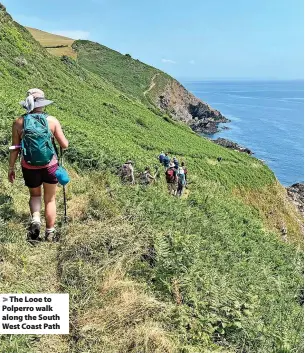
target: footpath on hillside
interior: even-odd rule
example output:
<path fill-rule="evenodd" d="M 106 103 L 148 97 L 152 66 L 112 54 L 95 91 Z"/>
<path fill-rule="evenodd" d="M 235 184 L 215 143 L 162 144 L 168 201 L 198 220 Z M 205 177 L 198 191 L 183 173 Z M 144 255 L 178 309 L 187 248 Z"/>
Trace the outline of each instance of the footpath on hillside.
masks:
<path fill-rule="evenodd" d="M 17 292 L 21 290 L 24 293 L 61 293 L 60 282 L 58 275 L 58 257 L 59 245 L 54 243 L 42 243 L 37 246 L 32 247 L 26 244 L 15 243 L 3 246 L 5 250 L 1 272 L 6 274 L 0 286 L 2 292 Z M 30 353 L 39 353 L 43 352 L 54 353 L 68 353 L 68 345 L 67 336 L 59 335 L 27 335 L 26 344 L 30 349 Z M 22 336 L 14 336 L 13 340 L 8 334 L 5 338 L 10 341 L 5 347 L 11 346 L 20 347 L 20 341 L 23 340 Z M 22 242 L 24 240 L 24 234 L 20 234 Z M 16 274 L 10 275 L 12 270 Z M 14 343 L 15 339 L 18 342 Z"/>
<path fill-rule="evenodd" d="M 152 89 L 153 89 L 156 84 L 155 81 L 156 77 L 160 74 L 158 73 L 157 73 L 152 77 L 151 82 L 151 83 L 148 89 L 143 93 L 145 97 Z"/>

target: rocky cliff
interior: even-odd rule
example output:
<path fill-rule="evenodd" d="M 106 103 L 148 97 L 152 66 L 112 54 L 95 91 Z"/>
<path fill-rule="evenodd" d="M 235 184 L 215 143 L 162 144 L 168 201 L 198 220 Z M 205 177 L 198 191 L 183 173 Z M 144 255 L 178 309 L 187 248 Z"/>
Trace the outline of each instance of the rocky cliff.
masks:
<path fill-rule="evenodd" d="M 301 213 L 304 213 L 304 184 L 302 183 L 296 183 L 286 188 L 287 192 L 288 195 L 293 204 L 298 208 Z"/>
<path fill-rule="evenodd" d="M 230 121 L 222 115 L 219 111 L 212 108 L 206 103 L 197 98 L 183 87 L 180 83 L 175 80 L 170 80 L 166 86 L 162 94 L 157 97 L 156 105 L 162 110 L 170 114 L 174 119 L 182 121 L 186 123 L 195 131 L 210 134 L 217 132 L 219 123 L 226 123 Z"/>

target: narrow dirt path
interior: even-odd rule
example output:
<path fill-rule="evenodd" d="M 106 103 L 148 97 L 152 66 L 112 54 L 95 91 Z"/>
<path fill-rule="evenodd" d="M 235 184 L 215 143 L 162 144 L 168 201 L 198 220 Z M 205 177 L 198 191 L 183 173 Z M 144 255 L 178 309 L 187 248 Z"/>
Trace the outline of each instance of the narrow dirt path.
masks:
<path fill-rule="evenodd" d="M 57 261 L 59 245 L 45 243 L 40 246 L 38 246 L 29 258 L 31 265 L 31 273 L 35 273 L 35 278 L 31 279 L 36 281 L 38 285 L 37 291 L 40 292 L 57 293 L 61 293 L 60 282 L 60 278 L 58 278 L 58 259 Z M 68 353 L 68 345 L 67 336 L 61 335 L 43 335 L 34 345 L 32 352 L 35 353 L 45 352 L 52 353 Z"/>
<path fill-rule="evenodd" d="M 145 91 L 143 92 L 145 93 L 143 93 L 145 97 L 147 94 L 148 93 L 153 89 L 156 84 L 155 82 L 155 78 L 160 74 L 158 73 L 157 73 L 152 77 L 151 82 L 151 83 L 148 89 Z"/>
<path fill-rule="evenodd" d="M 27 191 L 23 186 L 23 181 L 18 177 L 13 188 L 7 181 L 0 189 L 0 195 L 6 202 L 0 211 L 0 238 L 5 234 L 0 243 L 0 293 L 60 293 L 61 289 L 60 278 L 58 272 L 58 260 L 59 244 L 42 242 L 34 246 L 29 244 L 26 240 L 26 226 L 28 222 L 28 211 L 26 205 L 28 198 Z M 0 340 L 0 352 L 62 353 L 69 353 L 68 336 L 60 335 L 4 335 L 3 341 Z M 4 177 L 4 169 L 0 169 L 0 177 Z M 61 206 L 58 214 L 62 214 Z M 6 215 L 5 221 L 2 219 Z"/>
<path fill-rule="evenodd" d="M 2 268 L 0 268 L 0 274 L 7 273 L 2 283 L 1 291 L 14 293 L 18 292 L 29 293 L 60 293 L 60 285 L 57 273 L 57 267 L 58 263 L 57 258 L 58 248 L 58 244 L 42 243 L 34 247 L 30 246 L 23 239 L 23 244 L 19 243 L 8 244 L 4 246 Z M 54 353 L 68 353 L 68 343 L 65 336 L 57 335 L 34 335 L 35 339 L 31 340 L 28 343 L 31 353 L 39 353 L 43 352 Z M 22 346 L 22 338 L 20 343 Z M 19 343 L 16 344 L 18 348 Z"/>

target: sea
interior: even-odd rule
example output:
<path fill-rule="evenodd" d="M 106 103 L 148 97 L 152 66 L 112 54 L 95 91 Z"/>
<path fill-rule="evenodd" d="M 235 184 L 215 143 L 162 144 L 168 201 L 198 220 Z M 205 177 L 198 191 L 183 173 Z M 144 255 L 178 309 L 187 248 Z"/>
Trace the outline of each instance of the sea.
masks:
<path fill-rule="evenodd" d="M 213 139 L 220 137 L 226 138 L 250 149 L 256 157 L 263 160 L 274 172 L 279 181 L 285 186 L 304 181 L 304 81 L 299 79 L 294 81 L 184 81 L 183 85 L 196 96 L 206 102 L 213 108 L 217 109 L 226 117 L 232 121 L 227 124 L 220 124 L 230 129 L 222 129 L 218 134 L 206 136 Z"/>

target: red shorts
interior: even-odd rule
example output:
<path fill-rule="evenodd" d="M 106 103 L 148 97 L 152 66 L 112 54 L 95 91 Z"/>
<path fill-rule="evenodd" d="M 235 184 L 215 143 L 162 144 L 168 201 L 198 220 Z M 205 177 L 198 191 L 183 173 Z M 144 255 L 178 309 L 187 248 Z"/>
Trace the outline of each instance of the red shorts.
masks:
<path fill-rule="evenodd" d="M 35 188 L 40 186 L 44 183 L 51 184 L 57 184 L 58 182 L 57 177 L 56 179 L 55 173 L 58 167 L 58 163 L 54 165 L 40 169 L 29 169 L 22 167 L 22 171 L 24 180 L 25 181 L 25 185 L 30 188 Z"/>

